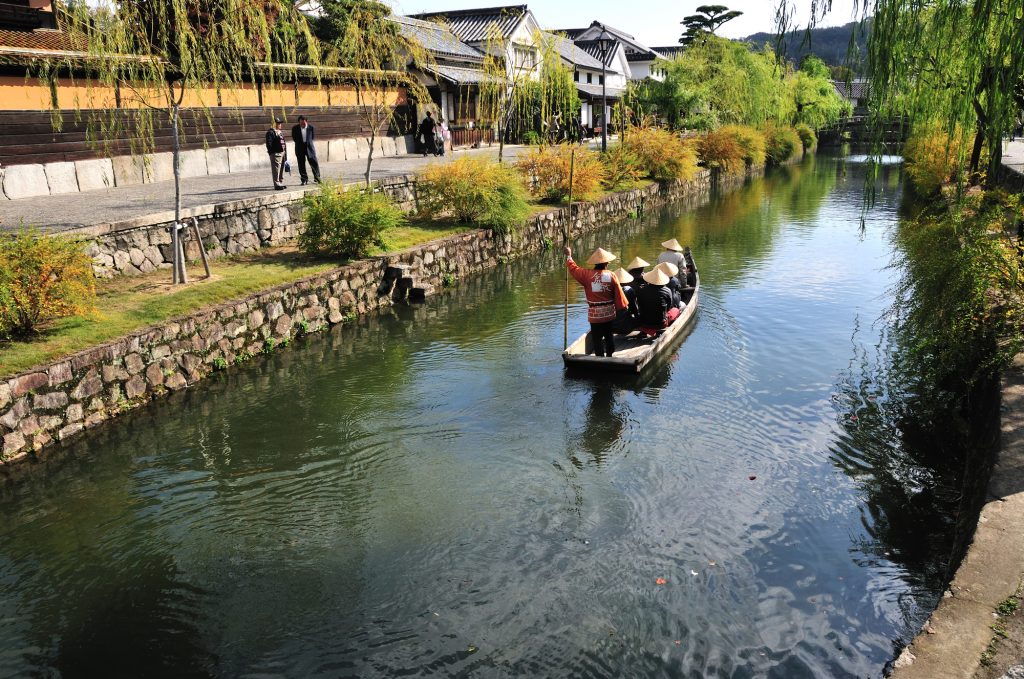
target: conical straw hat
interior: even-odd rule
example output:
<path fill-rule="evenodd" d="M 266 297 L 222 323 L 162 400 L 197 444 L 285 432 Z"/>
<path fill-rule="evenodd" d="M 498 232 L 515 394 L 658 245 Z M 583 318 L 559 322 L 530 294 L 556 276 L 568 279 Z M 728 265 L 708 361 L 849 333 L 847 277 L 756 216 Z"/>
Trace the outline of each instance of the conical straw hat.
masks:
<path fill-rule="evenodd" d="M 648 283 L 652 285 L 661 286 L 667 285 L 670 279 L 668 275 L 660 268 L 656 268 L 643 275 L 643 279 Z"/>
<path fill-rule="evenodd" d="M 625 268 L 618 268 L 614 273 L 620 284 L 623 285 L 633 282 L 634 278 Z"/>
<path fill-rule="evenodd" d="M 670 262 L 661 262 L 656 268 L 660 269 L 666 273 L 669 277 L 676 276 L 679 272 L 678 267 L 674 264 Z"/>
<path fill-rule="evenodd" d="M 627 270 L 631 270 L 639 268 L 645 268 L 651 264 L 637 256 L 625 267 Z"/>
<path fill-rule="evenodd" d="M 679 252 L 683 250 L 683 246 L 679 243 L 677 239 L 673 238 L 673 239 L 666 241 L 661 244 L 666 249 L 675 251 Z"/>
<path fill-rule="evenodd" d="M 594 265 L 604 263 L 608 263 L 618 258 L 614 254 L 601 248 L 597 248 L 587 261 L 587 264 Z"/>

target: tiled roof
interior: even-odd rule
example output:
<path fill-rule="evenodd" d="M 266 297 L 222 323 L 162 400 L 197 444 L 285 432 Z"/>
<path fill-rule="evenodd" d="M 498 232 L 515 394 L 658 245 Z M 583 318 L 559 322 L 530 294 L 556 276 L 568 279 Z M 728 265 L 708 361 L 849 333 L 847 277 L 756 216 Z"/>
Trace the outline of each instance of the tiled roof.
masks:
<path fill-rule="evenodd" d="M 672 45 L 674 46 L 652 47 L 651 49 L 662 57 L 671 60 L 683 52 L 686 48 L 682 45 Z"/>
<path fill-rule="evenodd" d="M 411 15 L 414 19 L 431 20 L 439 19 L 445 21 L 451 31 L 461 40 L 468 43 L 482 43 L 488 39 L 490 27 L 494 27 L 502 38 L 509 38 L 519 25 L 529 10 L 525 5 L 428 13 Z"/>
<path fill-rule="evenodd" d="M 595 31 L 605 30 L 622 44 L 628 59 L 633 61 L 652 60 L 660 57 L 653 49 L 637 41 L 633 35 L 621 30 L 598 21 L 593 21 L 590 26 L 584 29 L 571 29 L 574 33 L 564 31 L 570 38 L 577 39 L 586 34 L 590 35 L 589 40 L 595 39 Z"/>
<path fill-rule="evenodd" d="M 595 98 L 600 99 L 602 96 L 602 86 L 599 84 L 592 84 L 576 83 L 577 90 L 589 98 Z M 624 88 L 606 87 L 606 94 L 607 98 L 612 99 L 619 98 L 624 92 Z"/>
<path fill-rule="evenodd" d="M 21 49 L 51 51 L 76 51 L 76 47 L 67 34 L 62 31 L 54 30 L 21 31 L 9 30 L 0 30 L 0 48 L 7 47 Z"/>
<path fill-rule="evenodd" d="M 589 29 L 587 28 L 572 28 L 568 29 L 555 29 L 550 32 L 562 34 L 571 39 L 574 39 Z"/>
<path fill-rule="evenodd" d="M 426 49 L 435 55 L 456 57 L 471 61 L 481 61 L 484 56 L 481 52 L 462 42 L 444 25 L 434 22 L 429 22 L 402 16 L 391 16 L 390 19 L 396 23 L 403 35 L 417 41 Z"/>
<path fill-rule="evenodd" d="M 488 82 L 492 82 L 496 79 L 480 69 L 458 67 L 446 65 L 434 65 L 426 68 L 426 70 L 434 74 L 457 84 L 478 84 Z"/>
<path fill-rule="evenodd" d="M 601 62 L 578 46 L 571 40 L 559 35 L 551 34 L 545 34 L 545 37 L 551 40 L 554 47 L 566 61 L 577 66 L 598 70 L 602 68 Z"/>
<path fill-rule="evenodd" d="M 843 98 L 851 100 L 857 100 L 865 98 L 869 95 L 870 80 L 858 79 L 850 82 L 839 80 L 832 81 L 836 90 Z"/>
<path fill-rule="evenodd" d="M 588 40 L 584 41 L 578 40 L 574 42 L 579 48 L 586 52 L 597 60 L 600 67 L 602 55 L 602 49 L 599 41 L 595 40 Z M 609 47 L 605 56 L 604 62 L 606 66 L 610 66 L 614 60 L 616 51 L 620 43 L 616 41 Z"/>

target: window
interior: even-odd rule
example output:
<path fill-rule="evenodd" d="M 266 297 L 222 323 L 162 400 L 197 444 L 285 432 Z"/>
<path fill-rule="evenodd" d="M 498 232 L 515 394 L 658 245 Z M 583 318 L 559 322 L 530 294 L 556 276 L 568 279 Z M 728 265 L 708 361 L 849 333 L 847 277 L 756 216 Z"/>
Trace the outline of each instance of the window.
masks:
<path fill-rule="evenodd" d="M 574 71 L 574 81 L 578 83 L 580 80 L 580 75 L 578 71 Z"/>
<path fill-rule="evenodd" d="M 604 76 L 602 75 L 603 76 L 598 76 L 599 85 L 600 84 L 604 85 Z"/>
<path fill-rule="evenodd" d="M 524 47 L 516 45 L 513 48 L 514 63 L 517 70 L 533 70 L 536 65 L 536 56 L 534 50 L 528 47 Z"/>
<path fill-rule="evenodd" d="M 593 74 L 589 73 L 587 75 L 587 84 L 592 84 L 592 75 Z"/>

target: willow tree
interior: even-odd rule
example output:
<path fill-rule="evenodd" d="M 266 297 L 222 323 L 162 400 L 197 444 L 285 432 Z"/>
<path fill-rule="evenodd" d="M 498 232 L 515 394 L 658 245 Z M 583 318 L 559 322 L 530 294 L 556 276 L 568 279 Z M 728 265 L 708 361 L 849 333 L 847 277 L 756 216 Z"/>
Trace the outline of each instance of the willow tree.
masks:
<path fill-rule="evenodd" d="M 652 82 L 646 90 L 647 105 L 674 126 L 701 129 L 710 129 L 726 123 L 740 123 L 758 126 L 770 121 L 787 121 L 791 118 L 794 105 L 783 78 L 785 71 L 779 68 L 774 52 L 767 48 L 756 52 L 747 44 L 734 42 L 712 35 L 708 35 L 670 61 L 663 62 L 666 75 L 662 82 Z"/>
<path fill-rule="evenodd" d="M 520 127 L 523 120 L 540 121 L 534 128 L 539 134 L 543 132 L 544 122 L 549 123 L 557 113 L 565 122 L 579 113 L 579 98 L 571 69 L 563 63 L 555 43 L 557 36 L 535 31 L 527 45 L 518 45 L 531 55 L 531 59 L 508 64 L 506 57 L 508 43 L 496 25 L 487 27 L 485 56 L 482 68 L 484 75 L 480 88 L 480 104 L 482 117 L 494 123 L 499 139 L 499 163 L 503 158 L 504 142 L 510 133 Z"/>
<path fill-rule="evenodd" d="M 984 150 L 988 150 L 988 175 L 997 175 L 1002 154 L 1001 139 L 1012 129 L 1018 112 L 1024 105 L 1021 83 L 1024 78 L 1024 0 L 858 0 L 857 6 L 863 17 L 873 16 L 868 43 L 868 64 L 871 81 L 870 105 L 877 122 L 905 114 L 912 126 L 942 124 L 951 138 L 959 128 L 969 135 L 970 153 L 965 163 L 975 177 L 982 169 Z M 831 10 L 832 0 L 813 0 L 809 25 L 813 25 Z M 779 0 L 778 16 L 791 15 L 793 0 Z"/>
<path fill-rule="evenodd" d="M 808 55 L 801 63 L 800 68 L 786 78 L 794 108 L 792 124 L 805 124 L 816 129 L 837 121 L 844 115 L 848 115 L 852 110 L 850 104 L 839 95 L 832 82 L 830 69 L 822 60 L 813 55 Z"/>
<path fill-rule="evenodd" d="M 430 101 L 430 94 L 417 79 L 403 71 L 410 64 L 419 71 L 427 67 L 430 57 L 426 49 L 414 39 L 403 34 L 398 24 L 388 19 L 392 11 L 388 6 L 374 0 L 324 0 L 320 5 L 321 15 L 317 22 L 317 33 L 325 49 L 324 63 L 342 69 L 327 71 L 354 88 L 358 113 L 370 131 L 369 152 L 364 176 L 367 186 L 371 184 L 372 166 L 377 140 L 388 126 L 398 124 L 398 111 L 404 95 L 418 101 Z"/>
<path fill-rule="evenodd" d="M 238 110 L 244 85 L 259 82 L 275 85 L 283 71 L 274 62 L 298 63 L 300 55 L 317 65 L 319 55 L 304 17 L 286 0 L 100 0 L 58 5 L 70 42 L 81 46 L 87 55 L 49 62 L 46 74 L 53 78 L 62 73 L 80 74 L 88 96 L 75 98 L 75 108 L 87 118 L 91 137 L 99 142 L 108 153 L 125 130 L 130 133 L 132 155 L 154 151 L 154 123 L 161 118 L 171 123 L 176 223 L 181 221 L 180 124 L 184 107 L 213 127 L 210 107 L 228 105 Z M 117 107 L 94 108 L 97 98 L 109 91 L 117 92 Z M 184 282 L 184 263 L 175 251 L 174 282 Z M 59 107 L 54 96 L 52 106 Z"/>

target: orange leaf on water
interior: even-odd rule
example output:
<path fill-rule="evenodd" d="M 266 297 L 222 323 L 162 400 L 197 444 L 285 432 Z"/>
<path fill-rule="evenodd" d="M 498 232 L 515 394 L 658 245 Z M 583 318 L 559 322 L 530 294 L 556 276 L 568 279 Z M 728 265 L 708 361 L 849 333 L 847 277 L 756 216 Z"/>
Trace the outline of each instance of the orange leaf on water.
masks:
<path fill-rule="evenodd" d="M 662 577 L 658 577 L 657 579 L 656 577 L 656 584 L 659 585 L 664 585 L 668 582 L 667 581 L 666 579 Z"/>

